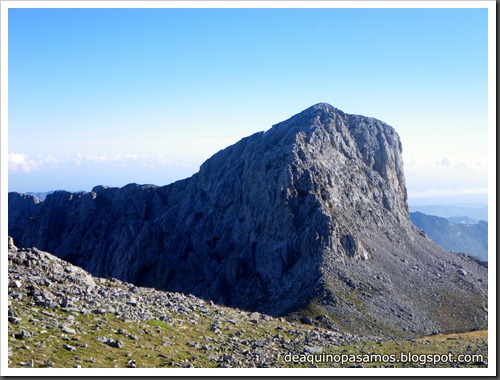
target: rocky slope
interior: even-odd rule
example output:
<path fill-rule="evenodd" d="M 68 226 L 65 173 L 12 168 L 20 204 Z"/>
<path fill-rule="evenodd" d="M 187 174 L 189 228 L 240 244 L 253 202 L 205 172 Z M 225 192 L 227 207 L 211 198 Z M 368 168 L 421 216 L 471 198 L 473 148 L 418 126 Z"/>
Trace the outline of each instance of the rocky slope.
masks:
<path fill-rule="evenodd" d="M 429 215 L 419 212 L 414 212 L 410 214 L 410 218 L 414 225 L 422 229 L 431 239 L 444 248 L 451 251 L 467 253 L 477 257 L 482 260 L 488 261 L 488 226 L 487 222 L 481 221 L 474 223 L 458 223 L 452 222 L 445 218 Z"/>
<path fill-rule="evenodd" d="M 53 367 L 62 354 L 69 361 L 61 366 L 114 366 L 116 362 L 123 367 L 147 366 L 186 367 L 193 361 L 203 366 L 236 367 L 254 367 L 285 366 L 285 362 L 279 353 L 304 353 L 315 351 L 319 352 L 330 347 L 360 341 L 356 337 L 312 326 L 299 326 L 258 313 L 222 307 L 193 296 L 138 287 L 115 279 L 95 278 L 83 270 L 48 253 L 34 249 L 17 249 L 12 242 L 9 246 L 9 329 L 10 343 L 9 356 L 26 360 L 10 363 L 16 366 Z M 106 359 L 110 355 L 115 362 Z M 45 352 L 44 356 L 35 353 Z M 116 329 L 109 327 L 122 326 Z"/>
<path fill-rule="evenodd" d="M 192 296 L 140 287 L 111 278 L 96 278 L 83 270 L 48 253 L 35 249 L 19 249 L 9 240 L 8 265 L 8 351 L 8 367 L 69 367 L 86 368 L 123 367 L 134 368 L 253 367 L 417 367 L 426 365 L 419 361 L 389 362 L 375 359 L 362 361 L 355 358 L 362 354 L 372 353 L 380 357 L 385 353 L 445 354 L 452 346 L 454 353 L 470 355 L 467 362 L 442 362 L 433 364 L 438 367 L 487 367 L 487 340 L 485 331 L 476 332 L 469 338 L 461 336 L 430 337 L 422 340 L 390 341 L 374 337 L 358 337 L 339 332 L 329 321 L 329 329 L 318 327 L 319 320 L 304 320 L 307 324 L 295 323 L 263 314 L 224 307 Z M 292 355 L 308 357 L 308 361 L 286 359 Z"/>
<path fill-rule="evenodd" d="M 395 335 L 425 334 L 437 331 L 474 329 L 486 327 L 487 289 L 487 269 L 471 257 L 450 254 L 432 242 L 410 222 L 408 209 L 400 140 L 393 128 L 376 119 L 348 114 L 322 102 L 263 132 L 257 133 L 217 153 L 202 165 L 199 172 L 190 178 L 163 187 L 130 184 L 122 188 L 96 187 L 89 193 L 55 192 L 39 203 L 33 197 L 26 213 L 13 212 L 27 200 L 19 194 L 9 194 L 9 232 L 22 247 L 34 246 L 52 252 L 98 276 L 109 276 L 136 284 L 192 294 L 223 304 L 274 315 L 293 315 L 298 312 L 330 316 L 343 329 L 359 333 Z"/>

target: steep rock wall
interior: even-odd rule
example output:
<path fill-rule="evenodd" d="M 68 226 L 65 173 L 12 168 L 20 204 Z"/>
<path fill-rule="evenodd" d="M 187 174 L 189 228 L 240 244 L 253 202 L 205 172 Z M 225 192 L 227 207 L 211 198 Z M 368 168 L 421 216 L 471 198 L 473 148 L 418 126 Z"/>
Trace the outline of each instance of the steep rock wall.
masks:
<path fill-rule="evenodd" d="M 264 132 L 247 137 L 214 155 L 202 165 L 199 172 L 190 178 L 163 187 L 130 184 L 122 188 L 97 187 L 87 193 L 56 192 L 26 209 L 27 215 L 9 210 L 9 233 L 18 244 L 47 250 L 99 276 L 109 276 L 142 285 L 195 294 L 228 305 L 279 315 L 306 309 L 328 314 L 347 330 L 396 335 L 484 327 L 486 320 L 486 268 L 470 258 L 449 254 L 419 234 L 410 222 L 400 140 L 393 128 L 376 119 L 347 114 L 321 102 Z M 15 210 L 19 194 L 8 197 L 10 209 Z M 459 274 L 459 269 L 469 273 L 468 277 Z"/>

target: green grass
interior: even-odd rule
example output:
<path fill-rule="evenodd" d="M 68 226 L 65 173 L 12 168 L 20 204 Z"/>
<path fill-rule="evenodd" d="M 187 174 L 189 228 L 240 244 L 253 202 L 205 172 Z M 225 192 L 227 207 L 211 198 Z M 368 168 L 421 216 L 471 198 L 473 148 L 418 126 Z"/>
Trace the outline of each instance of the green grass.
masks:
<path fill-rule="evenodd" d="M 164 322 L 157 320 L 151 319 L 153 320 L 149 320 L 148 322 L 150 326 L 157 327 L 164 329 L 171 329 L 171 326 Z"/>
<path fill-rule="evenodd" d="M 232 337 L 237 336 L 241 339 L 263 339 L 278 334 L 293 341 L 293 334 L 288 334 L 287 329 L 292 325 L 288 322 L 276 319 L 254 323 L 244 319 L 236 325 L 224 323 L 214 332 L 212 328 L 213 322 L 211 315 L 196 318 L 197 324 L 190 323 L 185 316 L 171 314 L 173 322 L 169 323 L 152 319 L 147 322 L 135 322 L 125 321 L 110 315 L 83 314 L 75 312 L 68 313 L 59 309 L 47 310 L 55 316 L 49 318 L 41 313 L 45 308 L 37 307 L 38 311 L 33 311 L 31 306 L 17 300 L 12 300 L 12 306 L 22 320 L 19 325 L 9 324 L 9 345 L 13 353 L 9 358 L 11 367 L 22 367 L 24 363 L 33 360 L 35 367 L 128 367 L 156 368 L 183 367 L 189 364 L 200 368 L 216 367 L 218 363 L 209 359 L 211 355 L 232 354 L 229 345 L 225 343 Z M 359 355 L 372 354 L 387 355 L 411 352 L 415 355 L 444 355 L 451 351 L 454 355 L 465 354 L 483 354 L 482 361 L 487 362 L 487 332 L 482 331 L 459 334 L 440 335 L 412 340 L 390 341 L 375 341 L 369 340 L 326 348 L 322 354 L 339 355 Z M 318 367 L 348 367 L 352 366 L 375 367 L 450 367 L 450 363 L 439 363 L 435 365 L 416 363 L 385 363 L 381 361 L 365 363 L 349 362 L 344 363 L 330 362 L 314 364 Z M 74 335 L 66 334 L 69 340 L 63 340 L 61 331 L 57 328 L 45 328 L 51 319 L 58 325 L 65 322 L 70 314 L 74 319 L 73 327 L 78 333 Z M 302 351 L 292 352 L 285 352 L 276 347 L 276 358 L 285 367 L 310 367 L 310 363 L 288 363 L 283 360 L 287 353 L 302 354 Z M 102 336 L 123 342 L 123 348 L 114 348 L 98 341 L 97 336 Z M 22 330 L 28 331 L 32 336 L 23 340 L 15 339 L 12 334 Z M 215 351 L 205 351 L 200 347 L 209 340 Z M 476 363 L 456 363 L 461 367 L 478 367 Z M 62 347 L 66 344 L 76 347 L 76 351 L 71 352 Z M 130 336 L 138 336 L 138 340 L 131 339 Z M 304 331 L 313 327 L 303 326 Z M 39 333 L 45 329 L 47 333 Z"/>

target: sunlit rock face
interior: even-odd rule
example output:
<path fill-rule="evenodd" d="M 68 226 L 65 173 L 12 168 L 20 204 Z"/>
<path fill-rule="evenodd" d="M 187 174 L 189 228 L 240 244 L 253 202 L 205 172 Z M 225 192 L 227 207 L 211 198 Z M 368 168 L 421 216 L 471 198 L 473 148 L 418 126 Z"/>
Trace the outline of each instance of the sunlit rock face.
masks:
<path fill-rule="evenodd" d="M 406 336 L 448 330 L 467 330 L 486 326 L 487 295 L 487 267 L 468 256 L 453 255 L 441 249 L 410 223 L 400 140 L 395 130 L 381 121 L 367 117 L 347 114 L 325 103 L 319 103 L 264 132 L 254 134 L 219 152 L 205 162 L 194 176 L 164 187 L 131 184 L 121 188 L 96 187 L 89 193 L 54 192 L 42 203 L 31 197 L 31 205 L 17 212 L 21 194 L 9 194 L 9 233 L 19 246 L 34 246 L 51 252 L 99 276 L 109 276 L 140 285 L 188 293 L 227 305 L 277 315 L 291 314 L 305 310 L 318 316 L 326 315 L 344 329 L 359 333 Z"/>

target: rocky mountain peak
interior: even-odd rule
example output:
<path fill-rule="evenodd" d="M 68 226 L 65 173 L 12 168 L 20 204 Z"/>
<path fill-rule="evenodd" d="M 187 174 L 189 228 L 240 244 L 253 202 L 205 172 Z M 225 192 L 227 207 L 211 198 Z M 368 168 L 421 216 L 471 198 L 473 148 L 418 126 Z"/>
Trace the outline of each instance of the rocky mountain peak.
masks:
<path fill-rule="evenodd" d="M 219 152 L 205 162 L 193 177 L 163 187 L 130 184 L 122 188 L 95 187 L 92 192 L 73 196 L 63 193 L 19 212 L 14 211 L 21 195 L 9 194 L 9 233 L 20 246 L 41 248 L 82 267 L 97 276 L 109 276 L 140 285 L 193 294 L 223 304 L 280 316 L 309 309 L 328 315 L 349 331 L 405 336 L 436 331 L 479 328 L 485 324 L 487 270 L 471 258 L 447 253 L 412 226 L 409 216 L 400 138 L 393 128 L 378 119 L 344 113 L 325 103 L 320 103 L 263 132 L 256 133 Z"/>
<path fill-rule="evenodd" d="M 303 120 L 309 118 L 309 120 L 320 119 L 332 118 L 335 115 L 343 116 L 345 113 L 338 109 L 327 103 L 321 102 L 323 103 L 318 103 L 304 110 L 288 119 L 290 121 L 294 121 L 295 119 L 299 120 Z M 309 123 L 310 126 L 312 123 Z"/>
<path fill-rule="evenodd" d="M 377 119 L 363 116 L 347 114 L 326 103 L 319 103 L 307 109 L 285 121 L 276 125 L 266 133 L 282 143 L 293 143 L 298 161 L 320 164 L 332 176 L 338 177 L 340 171 L 350 172 L 350 178 L 338 178 L 340 182 L 347 184 L 354 183 L 356 188 L 346 190 L 350 193 L 364 190 L 364 195 L 376 202 L 382 203 L 383 207 L 395 215 L 399 222 L 409 226 L 409 213 L 402 155 L 402 146 L 399 136 L 392 127 Z M 358 180 L 364 181 L 369 180 L 367 184 L 360 184 Z M 307 167 L 308 171 L 315 171 L 315 168 Z M 338 188 L 327 184 L 326 188 Z M 362 174 L 356 177 L 356 173 Z"/>

